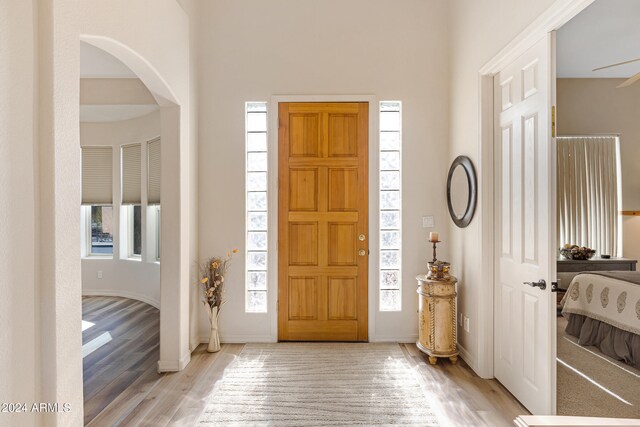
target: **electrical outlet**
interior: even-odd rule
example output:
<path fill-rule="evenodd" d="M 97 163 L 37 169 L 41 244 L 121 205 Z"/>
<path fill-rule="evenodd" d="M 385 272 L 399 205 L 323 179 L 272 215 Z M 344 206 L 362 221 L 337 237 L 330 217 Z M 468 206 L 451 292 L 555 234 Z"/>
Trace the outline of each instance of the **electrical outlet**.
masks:
<path fill-rule="evenodd" d="M 98 279 L 102 279 L 103 277 L 103 272 L 104 271 L 101 270 L 97 271 L 97 277 Z"/>
<path fill-rule="evenodd" d="M 464 329 L 466 332 L 470 332 L 470 319 L 468 317 L 464 316 Z"/>
<path fill-rule="evenodd" d="M 432 228 L 435 226 L 434 221 L 434 217 L 432 216 L 423 216 L 422 219 L 423 228 Z"/>

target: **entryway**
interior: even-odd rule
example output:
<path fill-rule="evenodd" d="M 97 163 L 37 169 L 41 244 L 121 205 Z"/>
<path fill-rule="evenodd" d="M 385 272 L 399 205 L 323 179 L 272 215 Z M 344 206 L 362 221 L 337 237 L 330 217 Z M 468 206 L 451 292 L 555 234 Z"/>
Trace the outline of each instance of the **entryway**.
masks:
<path fill-rule="evenodd" d="M 286 341 L 368 341 L 368 261 L 369 257 L 368 202 L 368 121 L 369 103 L 284 103 L 279 103 L 278 268 L 278 340 Z"/>

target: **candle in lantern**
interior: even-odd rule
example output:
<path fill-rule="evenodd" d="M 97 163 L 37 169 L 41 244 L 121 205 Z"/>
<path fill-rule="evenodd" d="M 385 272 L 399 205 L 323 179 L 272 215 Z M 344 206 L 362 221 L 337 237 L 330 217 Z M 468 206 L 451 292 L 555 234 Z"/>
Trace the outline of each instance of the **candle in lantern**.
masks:
<path fill-rule="evenodd" d="M 429 241 L 432 242 L 438 242 L 438 232 L 430 232 L 429 235 Z"/>

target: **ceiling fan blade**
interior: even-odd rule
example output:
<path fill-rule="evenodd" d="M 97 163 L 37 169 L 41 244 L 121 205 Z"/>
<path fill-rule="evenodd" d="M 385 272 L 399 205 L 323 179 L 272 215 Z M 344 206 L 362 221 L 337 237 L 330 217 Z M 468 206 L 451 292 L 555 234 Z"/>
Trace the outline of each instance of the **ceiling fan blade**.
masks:
<path fill-rule="evenodd" d="M 613 64 L 597 68 L 596 68 L 591 71 L 596 71 L 604 69 L 613 67 L 630 63 L 638 61 L 640 61 L 640 58 L 635 58 L 637 59 L 634 59 L 626 61 Z"/>
<path fill-rule="evenodd" d="M 617 86 L 617 88 L 620 88 L 627 87 L 633 84 L 639 80 L 640 80 L 640 72 L 639 72 L 623 82 L 623 83 Z"/>

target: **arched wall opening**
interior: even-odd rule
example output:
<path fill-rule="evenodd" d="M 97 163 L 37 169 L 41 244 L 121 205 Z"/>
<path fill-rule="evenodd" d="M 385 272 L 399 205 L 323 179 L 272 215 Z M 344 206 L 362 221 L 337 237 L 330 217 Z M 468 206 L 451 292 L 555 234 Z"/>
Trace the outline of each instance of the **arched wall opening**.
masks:
<path fill-rule="evenodd" d="M 189 335 L 190 288 L 190 268 L 197 258 L 196 235 L 192 224 L 196 224 L 196 182 L 192 176 L 196 165 L 195 138 L 191 138 L 192 110 L 189 18 L 177 0 L 140 1 L 114 0 L 107 2 L 95 0 L 46 1 L 33 3 L 25 2 L 15 20 L 32 45 L 10 52 L 10 58 L 22 59 L 24 79 L 10 81 L 11 85 L 33 94 L 33 121 L 16 123 L 31 131 L 33 143 L 31 150 L 35 212 L 34 224 L 31 228 L 36 238 L 31 250 L 36 258 L 31 306 L 33 314 L 24 326 L 34 332 L 33 357 L 25 363 L 34 364 L 30 395 L 23 395 L 18 401 L 53 402 L 69 402 L 72 411 L 34 414 L 35 424 L 60 425 L 81 425 L 83 411 L 81 310 L 81 263 L 79 257 L 81 151 L 79 141 L 79 61 L 81 40 L 107 51 L 130 67 L 158 97 L 162 121 L 161 136 L 166 142 L 161 161 L 163 172 L 162 203 L 163 262 L 161 274 L 161 345 L 159 371 L 181 370 L 190 360 Z"/>
<path fill-rule="evenodd" d="M 82 34 L 80 40 L 103 50 L 118 59 L 134 72 L 154 96 L 160 108 L 161 170 L 161 243 L 162 253 L 160 267 L 160 359 L 158 363 L 158 372 L 182 370 L 190 361 L 189 342 L 189 332 L 188 255 L 185 251 L 186 230 L 181 220 L 183 203 L 181 187 L 184 183 L 182 163 L 181 146 L 186 144 L 182 132 L 185 125 L 181 112 L 181 104 L 174 92 L 157 70 L 142 56 L 126 45 L 109 37 Z"/>

